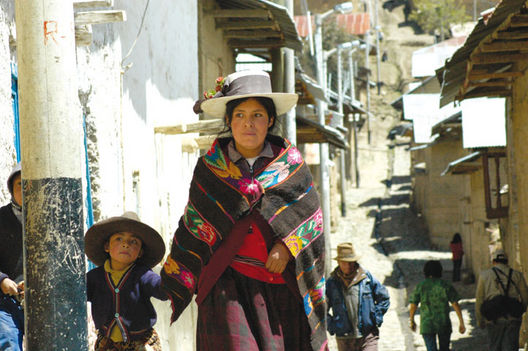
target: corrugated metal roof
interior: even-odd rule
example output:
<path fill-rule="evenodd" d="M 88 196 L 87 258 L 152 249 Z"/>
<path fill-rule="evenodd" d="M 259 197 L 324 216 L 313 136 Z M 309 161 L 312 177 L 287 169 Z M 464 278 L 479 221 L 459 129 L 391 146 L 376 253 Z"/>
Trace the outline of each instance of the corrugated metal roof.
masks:
<path fill-rule="evenodd" d="M 445 64 L 445 60 L 449 58 L 464 42 L 467 38 L 463 36 L 449 39 L 439 43 L 414 51 L 412 55 L 412 77 L 426 77 L 435 75 L 435 70 Z"/>
<path fill-rule="evenodd" d="M 467 69 L 467 61 L 473 52 L 483 40 L 496 31 L 501 24 L 513 14 L 519 12 L 521 8 L 525 5 L 526 0 L 503 0 L 496 7 L 492 15 L 485 18 L 481 18 L 471 33 L 466 40 L 463 46 L 456 51 L 450 59 L 446 62 L 443 73 L 441 98 L 440 103 L 442 106 L 454 101 L 466 77 Z"/>
<path fill-rule="evenodd" d="M 352 13 L 350 14 L 340 14 L 335 16 L 337 25 L 345 30 L 347 34 L 356 35 L 364 35 L 370 28 L 370 18 L 368 13 Z M 307 37 L 309 33 L 308 26 L 307 16 L 295 16 L 294 18 L 298 32 L 301 37 Z M 315 16 L 311 16 L 311 26 L 313 32 L 315 29 Z"/>
<path fill-rule="evenodd" d="M 474 161 L 481 157 L 482 152 L 478 151 L 458 159 L 449 163 L 447 167 L 440 175 L 443 176 L 449 174 L 462 174 L 472 172 L 477 170 L 482 166 L 474 164 Z"/>
<path fill-rule="evenodd" d="M 299 36 L 294 22 L 287 9 L 283 6 L 278 5 L 270 1 L 264 0 L 216 0 L 220 7 L 227 9 L 260 9 L 264 8 L 269 10 L 274 18 L 277 22 L 284 37 L 285 46 L 292 49 L 298 50 L 302 50 L 302 42 Z"/>

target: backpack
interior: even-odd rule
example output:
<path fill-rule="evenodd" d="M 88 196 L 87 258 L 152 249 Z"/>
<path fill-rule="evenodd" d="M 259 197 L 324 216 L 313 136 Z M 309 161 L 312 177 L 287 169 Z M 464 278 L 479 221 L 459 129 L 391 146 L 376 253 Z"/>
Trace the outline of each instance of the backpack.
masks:
<path fill-rule="evenodd" d="M 499 276 L 497 269 L 493 268 L 493 270 L 502 289 L 504 293 L 496 296 L 483 302 L 481 306 L 481 313 L 487 320 L 494 321 L 501 317 L 505 318 L 509 317 L 520 318 L 526 310 L 523 306 L 522 302 L 515 298 L 508 296 L 509 288 L 512 282 L 511 276 L 514 271 L 510 268 L 508 276 L 507 286 L 505 288 Z M 498 271 L 502 274 L 505 275 L 502 271 Z"/>

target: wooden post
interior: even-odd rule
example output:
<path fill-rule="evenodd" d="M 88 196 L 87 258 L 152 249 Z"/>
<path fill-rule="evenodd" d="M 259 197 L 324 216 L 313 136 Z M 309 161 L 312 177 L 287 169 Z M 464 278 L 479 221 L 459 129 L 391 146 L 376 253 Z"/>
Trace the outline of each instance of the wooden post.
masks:
<path fill-rule="evenodd" d="M 28 350 L 88 350 L 87 339 L 85 271 L 82 187 L 82 122 L 77 90 L 73 4 L 71 0 L 16 0 L 17 55 L 18 59 L 23 191 L 24 230 L 25 298 L 25 325 Z"/>

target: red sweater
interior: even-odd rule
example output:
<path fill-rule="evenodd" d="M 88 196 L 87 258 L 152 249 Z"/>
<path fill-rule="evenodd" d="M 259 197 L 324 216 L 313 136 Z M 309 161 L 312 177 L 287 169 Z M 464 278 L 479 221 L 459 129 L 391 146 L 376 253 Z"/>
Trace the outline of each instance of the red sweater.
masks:
<path fill-rule="evenodd" d="M 457 242 L 459 243 L 450 243 L 450 247 L 452 252 L 452 260 L 461 260 L 464 253 L 462 245 L 462 242 Z"/>

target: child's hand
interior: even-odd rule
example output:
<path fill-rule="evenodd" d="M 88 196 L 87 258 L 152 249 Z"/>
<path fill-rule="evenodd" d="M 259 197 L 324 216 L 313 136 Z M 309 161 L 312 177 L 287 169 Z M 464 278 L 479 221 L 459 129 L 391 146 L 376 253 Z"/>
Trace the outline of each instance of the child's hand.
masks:
<path fill-rule="evenodd" d="M 459 332 L 462 334 L 464 334 L 466 330 L 465 326 L 462 322 L 459 327 Z"/>
<path fill-rule="evenodd" d="M 1 289 L 4 294 L 13 296 L 14 295 L 18 295 L 18 288 L 16 283 L 12 280 L 8 278 L 6 278 L 1 282 L 0 287 Z"/>
<path fill-rule="evenodd" d="M 272 248 L 268 256 L 268 258 L 265 264 L 265 267 L 269 272 L 281 274 L 284 271 L 291 256 L 290 256 L 288 248 L 281 242 L 277 242 Z"/>
<path fill-rule="evenodd" d="M 19 283 L 17 287 L 18 294 L 23 298 L 25 293 L 25 286 L 24 281 L 23 281 Z"/>

